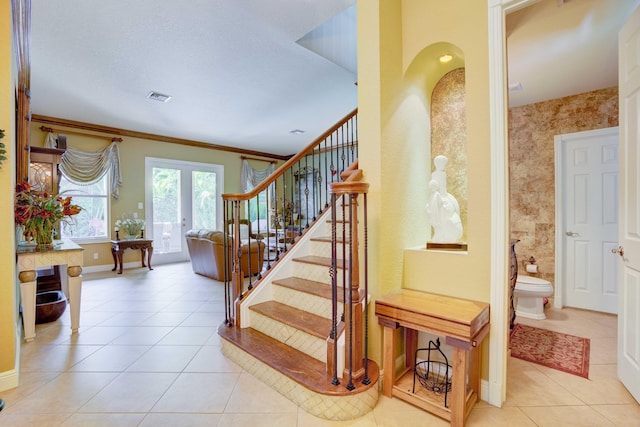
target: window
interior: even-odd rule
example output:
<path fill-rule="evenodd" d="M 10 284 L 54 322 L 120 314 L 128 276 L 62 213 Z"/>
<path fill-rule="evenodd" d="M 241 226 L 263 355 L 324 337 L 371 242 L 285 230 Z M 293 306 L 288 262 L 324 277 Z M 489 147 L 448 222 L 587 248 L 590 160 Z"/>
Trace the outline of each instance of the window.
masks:
<path fill-rule="evenodd" d="M 249 200 L 249 217 L 250 221 L 258 220 L 258 216 L 261 220 L 268 219 L 267 211 L 268 213 L 268 207 L 267 194 L 268 188 L 258 194 L 256 200 Z"/>
<path fill-rule="evenodd" d="M 109 188 L 108 184 L 110 177 L 109 172 L 98 181 L 92 184 L 86 185 L 78 185 L 71 182 L 62 174 L 60 178 L 60 193 L 64 196 L 72 196 L 73 203 L 82 207 L 82 211 L 70 221 L 62 224 L 61 231 L 62 237 L 86 241 L 108 239 L 109 233 L 108 220 L 109 222 Z"/>

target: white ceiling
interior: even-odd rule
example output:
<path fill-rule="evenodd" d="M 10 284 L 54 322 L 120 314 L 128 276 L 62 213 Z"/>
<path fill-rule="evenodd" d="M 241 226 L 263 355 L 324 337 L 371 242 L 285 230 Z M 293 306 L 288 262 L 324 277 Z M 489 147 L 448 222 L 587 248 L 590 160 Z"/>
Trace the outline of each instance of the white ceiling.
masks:
<path fill-rule="evenodd" d="M 32 0 L 31 79 L 32 113 L 221 145 L 225 145 L 278 154 L 293 154 L 317 137 L 357 106 L 356 74 L 301 46 L 296 41 L 354 4 L 356 0 L 192 0 L 187 2 L 171 0 Z M 323 34 L 339 47 L 341 38 L 352 39 L 355 47 L 355 13 L 350 35 L 341 35 L 339 26 Z M 166 104 L 145 98 L 151 90 L 173 96 Z M 292 129 L 305 130 L 301 135 L 289 134 Z"/>
<path fill-rule="evenodd" d="M 520 83 L 523 90 L 509 91 L 509 103 L 511 107 L 617 86 L 618 31 L 640 2 L 640 0 L 544 0 L 507 16 L 508 81 L 510 86 Z"/>
<path fill-rule="evenodd" d="M 294 154 L 357 106 L 356 31 L 355 0 L 192 0 L 188 2 L 165 0 L 32 0 L 31 79 L 32 110 L 34 114 L 282 155 Z M 509 84 L 520 82 L 523 90 L 510 92 L 510 105 L 515 106 L 617 85 L 617 31 L 640 0 L 544 0 L 507 16 Z M 151 90 L 173 96 L 166 104 L 145 98 Z M 301 136 L 289 133 L 295 128 L 306 131 Z"/>

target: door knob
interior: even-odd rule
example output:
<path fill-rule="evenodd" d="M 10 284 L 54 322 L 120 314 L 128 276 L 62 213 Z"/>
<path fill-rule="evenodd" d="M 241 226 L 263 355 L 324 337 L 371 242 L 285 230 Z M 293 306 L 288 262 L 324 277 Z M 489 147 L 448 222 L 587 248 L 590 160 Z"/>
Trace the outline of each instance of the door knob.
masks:
<path fill-rule="evenodd" d="M 619 254 L 622 258 L 624 255 L 624 250 L 622 246 L 620 246 L 617 248 L 611 249 L 611 251 L 614 255 L 616 253 Z"/>
<path fill-rule="evenodd" d="M 579 236 L 579 233 L 574 232 L 570 231 L 568 231 L 564 233 L 566 234 L 566 235 L 570 237 L 577 236 Z"/>

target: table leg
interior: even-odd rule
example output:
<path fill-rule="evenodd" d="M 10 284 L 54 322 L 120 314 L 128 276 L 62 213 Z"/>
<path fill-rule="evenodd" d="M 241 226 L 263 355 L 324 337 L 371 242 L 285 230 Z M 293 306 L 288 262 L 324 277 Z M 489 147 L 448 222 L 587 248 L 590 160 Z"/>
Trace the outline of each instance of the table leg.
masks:
<path fill-rule="evenodd" d="M 112 245 L 112 249 L 111 250 L 114 263 L 114 267 L 112 270 L 112 271 L 116 271 L 117 269 L 117 257 L 116 250 Z"/>
<path fill-rule="evenodd" d="M 148 266 L 149 270 L 153 270 L 152 266 L 151 265 L 151 260 L 153 251 L 153 247 L 150 245 L 148 249 L 147 248 L 148 254 Z"/>
<path fill-rule="evenodd" d="M 383 327 L 383 367 L 384 371 L 383 386 L 383 395 L 387 397 L 391 398 L 394 384 L 396 380 L 395 363 L 395 349 L 400 329 L 387 326 Z"/>
<path fill-rule="evenodd" d="M 405 328 L 405 367 L 415 367 L 416 362 L 415 358 L 415 354 L 417 349 L 418 341 L 418 331 L 414 329 Z"/>
<path fill-rule="evenodd" d="M 119 269 L 118 274 L 122 274 L 123 268 L 123 249 L 119 248 L 117 252 L 117 260 L 119 264 Z"/>
<path fill-rule="evenodd" d="M 451 416 L 450 423 L 452 427 L 460 427 L 464 426 L 464 422 L 466 402 L 466 375 L 467 351 L 457 347 L 453 347 L 452 376 L 451 394 L 447 403 L 450 409 Z"/>
<path fill-rule="evenodd" d="M 68 294 L 67 296 L 70 306 L 71 328 L 73 333 L 77 333 L 79 328 L 79 323 L 81 299 L 82 277 L 81 273 L 82 271 L 82 266 L 68 266 L 67 271 Z"/>
<path fill-rule="evenodd" d="M 469 389 L 475 392 L 478 397 L 480 394 L 480 388 L 481 380 L 480 376 L 481 368 L 481 357 L 480 346 L 471 348 L 469 354 L 468 383 Z"/>
<path fill-rule="evenodd" d="M 141 263 L 142 267 L 146 267 L 145 261 L 146 255 L 146 248 L 142 247 L 144 248 L 139 249 L 141 250 Z"/>
<path fill-rule="evenodd" d="M 37 279 L 36 271 L 32 270 L 19 272 L 20 288 L 21 300 L 23 324 L 25 340 L 27 342 L 33 341 L 35 337 L 35 314 Z"/>

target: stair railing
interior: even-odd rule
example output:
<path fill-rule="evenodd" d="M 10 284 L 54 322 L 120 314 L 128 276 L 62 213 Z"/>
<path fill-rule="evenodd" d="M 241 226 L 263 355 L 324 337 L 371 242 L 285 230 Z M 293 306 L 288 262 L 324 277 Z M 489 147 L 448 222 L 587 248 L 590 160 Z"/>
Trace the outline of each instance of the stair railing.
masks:
<path fill-rule="evenodd" d="M 347 380 L 346 389 L 351 390 L 355 389 L 354 380 L 360 380 L 364 384 L 370 384 L 368 368 L 368 233 L 367 216 L 367 193 L 369 184 L 360 181 L 363 175 L 356 162 L 342 174 L 343 181 L 329 184 L 329 191 L 331 195 L 332 215 L 331 235 L 332 245 L 332 262 L 330 273 L 332 284 L 332 326 L 328 344 L 328 370 L 332 376 L 332 383 L 336 385 L 340 384 L 340 377 Z M 338 293 L 337 266 L 339 254 L 342 258 L 343 266 L 343 275 L 342 315 L 338 321 Z M 337 344 L 339 331 L 345 331 L 344 373 L 338 372 L 338 348 Z M 363 276 L 364 288 L 361 288 L 359 240 L 360 235 L 364 236 L 363 258 Z M 342 209 L 342 222 L 337 221 L 337 207 Z M 359 214 L 360 200 L 363 204 L 362 209 L 363 221 L 360 225 Z M 341 224 L 342 239 L 337 238 L 339 224 Z"/>
<path fill-rule="evenodd" d="M 244 296 L 256 286 L 297 240 L 330 205 L 329 185 L 340 181 L 342 175 L 357 158 L 358 130 L 356 108 L 327 131 L 287 161 L 265 180 L 246 194 L 223 194 L 223 212 L 225 253 L 225 321 L 229 326 L 240 323 L 240 303 Z"/>

